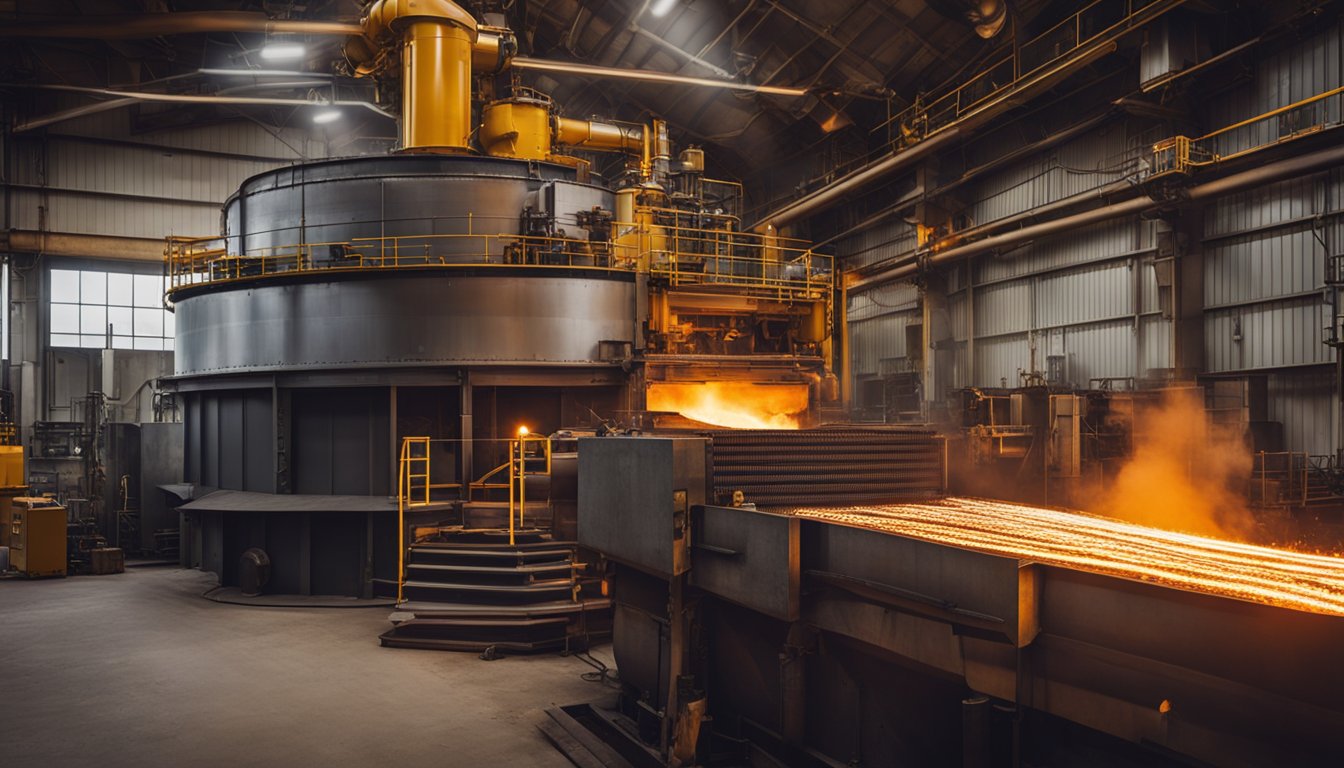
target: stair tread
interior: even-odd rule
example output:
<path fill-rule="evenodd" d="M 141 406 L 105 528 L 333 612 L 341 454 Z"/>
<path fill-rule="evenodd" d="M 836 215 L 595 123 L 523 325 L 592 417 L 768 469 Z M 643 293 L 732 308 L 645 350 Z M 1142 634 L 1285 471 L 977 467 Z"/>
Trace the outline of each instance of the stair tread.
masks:
<path fill-rule="evenodd" d="M 513 567 L 459 565 L 447 565 L 424 563 L 407 563 L 407 569 L 469 573 L 510 574 L 524 574 L 571 570 L 575 565 L 569 561 L 523 564 Z"/>
<path fill-rule="evenodd" d="M 397 627 L 414 625 L 429 626 L 454 627 L 513 627 L 518 628 L 569 624 L 568 617 L 559 616 L 535 618 L 525 616 L 514 618 L 507 617 L 497 618 L 460 617 L 455 618 L 437 617 L 422 618 L 418 617 L 397 622 Z"/>
<path fill-rule="evenodd" d="M 561 590 L 569 590 L 574 585 L 570 579 L 541 582 L 536 582 L 524 585 L 492 585 L 465 583 L 409 581 L 404 582 L 404 587 L 408 588 L 510 593 L 527 592 L 547 592 Z"/>
<path fill-rule="evenodd" d="M 410 601 L 401 603 L 391 617 L 393 623 L 410 619 L 404 617 L 460 616 L 465 615 L 486 616 L 541 615 L 601 610 L 611 606 L 610 598 L 586 598 L 576 602 L 569 600 L 517 605 L 484 605 L 465 603 Z"/>
<path fill-rule="evenodd" d="M 505 551 L 454 549 L 419 549 L 419 545 L 411 547 L 411 554 L 453 555 L 451 557 L 485 557 L 508 558 L 531 557 L 571 557 L 574 553 L 574 549 L 536 549 L 528 551 Z"/>

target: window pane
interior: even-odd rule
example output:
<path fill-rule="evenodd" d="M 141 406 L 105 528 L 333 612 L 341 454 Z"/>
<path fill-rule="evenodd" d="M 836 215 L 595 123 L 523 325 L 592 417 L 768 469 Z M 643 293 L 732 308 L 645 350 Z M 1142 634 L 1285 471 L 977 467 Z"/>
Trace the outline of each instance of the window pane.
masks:
<path fill-rule="evenodd" d="M 163 319 L 164 311 L 160 309 L 149 309 L 135 308 L 134 313 L 134 335 L 138 337 L 161 337 L 163 333 Z"/>
<path fill-rule="evenodd" d="M 174 345 L 175 343 L 173 338 L 166 338 L 164 341 L 164 350 L 169 351 L 174 351 Z"/>
<path fill-rule="evenodd" d="M 94 306 L 82 305 L 80 309 L 80 331 L 84 334 L 106 334 L 106 306 Z"/>
<path fill-rule="evenodd" d="M 81 271 L 81 291 L 80 302 L 84 304 L 106 304 L 106 272 Z"/>
<path fill-rule="evenodd" d="M 66 334 L 79 332 L 79 309 L 77 305 L 71 304 L 54 304 L 50 304 L 50 330 L 52 334 Z"/>
<path fill-rule="evenodd" d="M 52 334 L 51 339 L 51 343 L 53 347 L 79 347 L 79 336 L 70 334 Z"/>
<path fill-rule="evenodd" d="M 113 336 L 113 349 L 133 349 L 133 338 L 129 336 Z"/>
<path fill-rule="evenodd" d="M 139 307 L 162 307 L 163 281 L 162 275 L 134 275 L 134 306 Z"/>
<path fill-rule="evenodd" d="M 125 307 L 109 307 L 107 311 L 107 322 L 113 326 L 113 333 L 119 335 L 124 335 L 128 336 L 133 335 L 132 314 L 132 309 Z"/>
<path fill-rule="evenodd" d="M 77 303 L 79 299 L 79 272 L 74 270 L 66 270 L 52 269 L 50 273 L 51 279 L 51 301 L 60 302 Z"/>
<path fill-rule="evenodd" d="M 162 317 L 164 325 L 164 336 L 171 338 L 175 336 L 175 313 L 164 311 Z"/>
<path fill-rule="evenodd" d="M 107 273 L 107 300 L 109 305 L 122 306 L 133 306 L 133 275 L 125 273 Z"/>
<path fill-rule="evenodd" d="M 104 336 L 100 335 L 80 335 L 80 347 L 95 349 L 99 349 L 104 347 Z"/>
<path fill-rule="evenodd" d="M 134 348 L 138 350 L 161 350 L 163 347 L 163 339 L 159 338 L 152 338 L 136 337 L 134 340 Z"/>

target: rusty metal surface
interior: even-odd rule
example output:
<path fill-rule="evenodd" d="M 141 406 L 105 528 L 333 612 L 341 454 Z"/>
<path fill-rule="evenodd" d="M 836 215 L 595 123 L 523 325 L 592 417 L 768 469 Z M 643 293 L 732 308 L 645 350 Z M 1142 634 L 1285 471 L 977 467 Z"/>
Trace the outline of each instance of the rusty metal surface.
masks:
<path fill-rule="evenodd" d="M 691 584 L 741 605 L 781 620 L 792 621 L 798 618 L 800 520 L 746 510 L 708 506 L 693 509 Z"/>

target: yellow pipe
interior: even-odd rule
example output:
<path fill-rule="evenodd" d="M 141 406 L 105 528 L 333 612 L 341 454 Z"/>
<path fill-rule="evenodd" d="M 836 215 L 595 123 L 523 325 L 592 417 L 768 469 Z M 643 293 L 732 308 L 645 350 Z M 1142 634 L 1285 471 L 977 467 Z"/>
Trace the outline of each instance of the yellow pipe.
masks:
<path fill-rule="evenodd" d="M 415 21 L 405 30 L 402 54 L 403 72 L 402 151 L 468 151 L 471 131 L 471 37 L 469 31 L 459 26 L 431 21 Z"/>
<path fill-rule="evenodd" d="M 554 127 L 555 143 L 562 145 L 597 151 L 607 150 L 633 153 L 643 151 L 645 132 L 643 128 L 561 117 L 556 117 Z"/>
<path fill-rule="evenodd" d="M 512 30 L 502 27 L 492 27 L 479 25 L 477 39 L 472 48 L 472 68 L 479 72 L 499 72 L 508 68 L 517 49 L 516 39 Z"/>
<path fill-rule="evenodd" d="M 469 151 L 472 60 L 479 35 L 477 23 L 470 13 L 449 0 L 378 0 L 361 21 L 364 40 L 354 39 L 344 49 L 360 74 L 369 74 L 381 68 L 387 59 L 383 54 L 394 45 L 400 44 L 402 67 L 402 151 Z"/>

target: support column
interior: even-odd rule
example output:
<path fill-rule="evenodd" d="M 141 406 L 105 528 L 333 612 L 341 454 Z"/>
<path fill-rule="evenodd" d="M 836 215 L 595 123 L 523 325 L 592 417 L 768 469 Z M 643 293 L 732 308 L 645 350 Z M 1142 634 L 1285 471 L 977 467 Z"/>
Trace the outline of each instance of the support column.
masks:
<path fill-rule="evenodd" d="M 1158 279 L 1159 303 L 1164 317 L 1170 320 L 1171 365 L 1176 378 L 1189 379 L 1205 371 L 1204 316 L 1204 263 L 1202 247 L 1203 216 L 1201 209 L 1192 208 L 1170 213 L 1158 222 L 1156 235 L 1157 253 L 1155 264 Z"/>
<path fill-rule="evenodd" d="M 460 410 L 459 475 L 462 486 L 462 494 L 465 499 L 468 492 L 468 484 L 474 480 L 473 467 L 474 458 L 472 401 L 474 396 L 470 370 L 462 370 L 460 378 L 459 392 L 460 396 Z"/>

